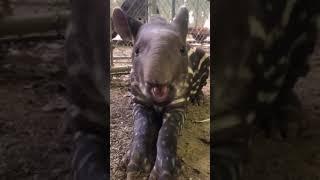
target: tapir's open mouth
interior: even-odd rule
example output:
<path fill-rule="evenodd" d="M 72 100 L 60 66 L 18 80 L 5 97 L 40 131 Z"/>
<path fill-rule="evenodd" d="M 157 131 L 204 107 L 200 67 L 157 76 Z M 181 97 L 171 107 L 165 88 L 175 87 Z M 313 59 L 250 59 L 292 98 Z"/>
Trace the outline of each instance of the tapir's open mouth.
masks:
<path fill-rule="evenodd" d="M 169 95 L 169 89 L 167 85 L 159 85 L 157 86 L 151 87 L 150 91 L 152 96 L 153 100 L 159 103 L 163 102 L 167 100 Z"/>

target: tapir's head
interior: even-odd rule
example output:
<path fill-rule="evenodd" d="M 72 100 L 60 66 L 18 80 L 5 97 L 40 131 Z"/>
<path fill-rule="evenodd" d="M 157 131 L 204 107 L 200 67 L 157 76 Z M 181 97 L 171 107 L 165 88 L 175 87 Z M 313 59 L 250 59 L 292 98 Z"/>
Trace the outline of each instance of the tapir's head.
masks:
<path fill-rule="evenodd" d="M 188 10 L 182 6 L 173 21 L 169 23 L 164 19 L 160 17 L 153 17 L 146 25 L 128 16 L 120 9 L 116 8 L 113 13 L 113 24 L 116 31 L 124 40 L 133 40 L 134 43 L 132 55 L 133 63 L 133 71 L 136 83 L 138 83 L 141 91 L 143 95 L 151 100 L 155 103 L 167 103 L 183 95 L 185 89 L 188 63 L 188 54 L 186 46 L 186 38 L 188 30 Z"/>

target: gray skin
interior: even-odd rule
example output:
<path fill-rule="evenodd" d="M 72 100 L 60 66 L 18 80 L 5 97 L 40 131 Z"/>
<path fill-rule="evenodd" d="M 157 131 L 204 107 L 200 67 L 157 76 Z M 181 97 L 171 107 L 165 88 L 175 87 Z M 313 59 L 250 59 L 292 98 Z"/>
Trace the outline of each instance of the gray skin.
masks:
<path fill-rule="evenodd" d="M 319 1 L 306 0 L 264 1 L 247 0 L 243 1 L 227 0 L 216 0 L 213 13 L 214 21 L 214 57 L 212 74 L 214 85 L 214 89 L 212 105 L 213 119 L 213 137 L 216 141 L 213 145 L 216 167 L 215 172 L 216 179 L 240 179 L 240 162 L 246 159 L 253 128 L 256 125 L 264 130 L 267 136 L 271 137 L 271 130 L 275 127 L 279 130 L 282 137 L 286 137 L 288 129 L 288 115 L 294 113 L 301 114 L 301 104 L 292 89 L 299 78 L 305 76 L 309 69 L 308 64 L 308 58 L 313 52 L 316 39 L 317 26 L 320 22 L 316 18 L 319 13 Z M 301 119 L 297 119 L 299 124 Z"/>
<path fill-rule="evenodd" d="M 188 93 L 188 64 L 188 60 L 186 44 L 186 38 L 188 27 L 188 10 L 185 8 L 181 8 L 172 23 L 167 23 L 163 18 L 157 17 L 152 18 L 149 23 L 143 24 L 129 17 L 120 9 L 116 8 L 112 16 L 115 29 L 124 40 L 133 40 L 134 44 L 132 57 L 133 65 L 131 76 L 131 91 L 134 96 L 133 101 L 134 135 L 130 150 L 127 155 L 128 164 L 127 169 L 127 179 L 139 179 L 138 175 L 142 172 L 150 173 L 149 180 L 158 179 L 176 179 L 176 162 L 177 136 L 185 117 L 185 109 Z"/>

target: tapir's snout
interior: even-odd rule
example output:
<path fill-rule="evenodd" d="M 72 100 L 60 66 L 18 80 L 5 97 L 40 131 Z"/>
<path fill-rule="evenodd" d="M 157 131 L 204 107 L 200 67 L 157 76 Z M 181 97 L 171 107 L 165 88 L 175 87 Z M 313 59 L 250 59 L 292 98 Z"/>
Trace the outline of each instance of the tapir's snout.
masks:
<path fill-rule="evenodd" d="M 186 80 L 188 61 L 187 57 L 180 55 L 178 50 L 176 50 L 180 45 L 173 45 L 162 39 L 162 40 L 155 41 L 150 45 L 148 50 L 143 52 L 140 56 L 135 59 L 135 62 L 137 62 L 134 67 L 139 77 L 140 83 L 143 84 L 142 89 L 147 88 L 144 90 L 142 90 L 145 96 L 155 103 L 162 104 L 170 103 L 178 95 L 175 93 L 181 89 L 180 84 Z"/>

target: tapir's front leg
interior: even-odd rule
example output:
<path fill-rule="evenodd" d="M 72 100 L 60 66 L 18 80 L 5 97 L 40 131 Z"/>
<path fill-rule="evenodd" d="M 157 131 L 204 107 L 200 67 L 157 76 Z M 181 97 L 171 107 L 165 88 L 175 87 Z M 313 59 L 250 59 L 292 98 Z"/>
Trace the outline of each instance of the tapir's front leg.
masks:
<path fill-rule="evenodd" d="M 127 168 L 127 180 L 137 179 L 141 179 L 139 177 L 140 173 L 144 172 L 149 173 L 151 169 L 151 165 L 152 165 L 155 159 L 155 153 L 156 149 L 155 145 L 156 143 L 157 133 L 161 124 L 159 122 L 156 118 L 154 110 L 150 108 L 150 109 L 142 105 L 138 104 L 134 104 L 133 110 L 134 128 L 134 135 L 129 152 L 127 153 L 129 162 Z"/>
<path fill-rule="evenodd" d="M 176 171 L 176 161 L 177 143 L 178 133 L 185 118 L 185 111 L 181 109 L 182 110 L 174 110 L 170 112 L 165 113 L 163 119 L 163 124 L 160 130 L 158 135 L 157 148 L 157 157 L 152 171 L 150 175 L 149 180 L 172 180 L 177 178 L 175 177 Z"/>

